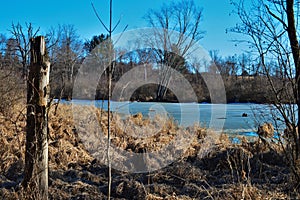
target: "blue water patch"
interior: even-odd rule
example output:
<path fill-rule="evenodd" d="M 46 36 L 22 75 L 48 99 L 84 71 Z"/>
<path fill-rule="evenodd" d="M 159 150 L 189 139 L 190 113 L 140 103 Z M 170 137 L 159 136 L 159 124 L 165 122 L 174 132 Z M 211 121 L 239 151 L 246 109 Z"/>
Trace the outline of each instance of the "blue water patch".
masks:
<path fill-rule="evenodd" d="M 254 137 L 258 136 L 256 132 L 242 132 L 238 134 L 244 136 L 249 137 Z"/>
<path fill-rule="evenodd" d="M 241 143 L 240 139 L 239 139 L 235 137 L 231 139 L 231 142 L 234 144 L 240 144 Z"/>

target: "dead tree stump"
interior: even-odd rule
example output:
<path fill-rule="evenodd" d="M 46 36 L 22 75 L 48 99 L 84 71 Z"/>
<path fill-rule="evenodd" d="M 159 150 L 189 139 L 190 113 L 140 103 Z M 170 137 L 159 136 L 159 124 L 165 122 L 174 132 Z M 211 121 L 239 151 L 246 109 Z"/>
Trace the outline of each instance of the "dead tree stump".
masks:
<path fill-rule="evenodd" d="M 25 166 L 24 173 L 24 178 L 22 184 L 26 191 L 28 191 L 33 198 L 42 199 L 48 199 L 48 122 L 48 117 L 47 108 L 49 93 L 49 84 L 50 64 L 45 45 L 45 40 L 43 36 L 39 36 L 31 39 L 31 61 L 29 69 L 29 74 L 27 82 L 27 115 L 26 138 Z"/>

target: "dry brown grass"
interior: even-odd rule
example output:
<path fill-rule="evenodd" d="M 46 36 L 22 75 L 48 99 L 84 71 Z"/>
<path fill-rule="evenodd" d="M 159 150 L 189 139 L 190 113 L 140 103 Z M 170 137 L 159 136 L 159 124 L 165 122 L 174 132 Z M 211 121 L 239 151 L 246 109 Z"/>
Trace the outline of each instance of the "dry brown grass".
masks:
<path fill-rule="evenodd" d="M 153 172 L 137 174 L 131 174 L 113 170 L 113 185 L 112 195 L 114 199 L 187 199 L 296 199 L 300 197 L 293 187 L 288 168 L 285 164 L 280 149 L 273 150 L 258 141 L 249 142 L 245 137 L 240 144 L 231 144 L 227 135 L 214 133 L 196 126 L 188 129 L 180 129 L 172 121 L 158 118 L 153 123 L 139 114 L 125 119 L 118 117 L 113 118 L 112 128 L 113 136 L 112 143 L 119 148 L 129 151 L 135 152 L 160 150 L 175 138 L 180 140 L 191 132 L 195 133 L 191 139 L 189 146 L 177 146 L 177 150 L 182 149 L 182 156 L 170 165 L 162 169 Z M 56 115 L 54 113 L 55 107 L 50 108 L 49 119 L 49 191 L 50 199 L 101 199 L 106 198 L 107 184 L 106 166 L 102 165 L 100 159 L 95 159 L 82 143 L 84 139 L 78 135 L 80 130 L 75 125 L 72 109 L 70 105 L 59 105 Z M 0 117 L 0 199 L 22 199 L 27 198 L 19 186 L 23 176 L 25 141 L 25 108 L 17 105 L 13 116 L 9 119 Z M 94 123 L 95 118 L 105 134 L 107 129 L 107 114 L 96 108 L 89 106 L 76 108 L 80 113 L 92 111 L 96 115 L 84 119 L 83 123 L 88 125 L 81 128 L 92 137 L 91 131 L 95 130 Z M 143 134 L 151 133 L 145 138 L 137 134 L 144 130 Z M 165 122 L 161 127 L 154 124 L 159 122 Z M 134 127 L 141 127 L 138 132 Z"/>

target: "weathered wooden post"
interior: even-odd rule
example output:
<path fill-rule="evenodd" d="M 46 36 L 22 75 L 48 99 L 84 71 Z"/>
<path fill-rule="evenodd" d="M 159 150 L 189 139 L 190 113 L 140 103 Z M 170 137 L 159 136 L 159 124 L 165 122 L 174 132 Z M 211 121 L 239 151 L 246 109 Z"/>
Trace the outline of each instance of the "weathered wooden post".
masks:
<path fill-rule="evenodd" d="M 43 199 L 48 199 L 48 142 L 47 138 L 48 134 L 48 121 L 47 106 L 49 94 L 49 84 L 50 64 L 45 45 L 45 40 L 43 36 L 39 36 L 31 39 L 31 61 L 29 69 L 29 74 L 27 82 L 27 116 L 26 139 L 25 165 L 24 174 L 24 179 L 22 184 L 26 191 L 29 191 L 34 198 Z"/>

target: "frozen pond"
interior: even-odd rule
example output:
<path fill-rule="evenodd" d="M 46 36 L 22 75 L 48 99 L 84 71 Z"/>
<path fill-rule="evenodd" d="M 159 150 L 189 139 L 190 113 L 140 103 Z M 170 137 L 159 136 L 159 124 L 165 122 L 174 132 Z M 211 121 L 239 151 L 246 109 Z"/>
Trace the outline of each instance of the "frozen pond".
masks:
<path fill-rule="evenodd" d="M 133 115 L 138 113 L 142 113 L 144 117 L 153 117 L 156 115 L 161 115 L 165 117 L 174 119 L 179 125 L 184 127 L 191 126 L 195 124 L 199 124 L 203 127 L 211 128 L 218 132 L 223 132 L 231 134 L 254 136 L 259 123 L 268 122 L 273 122 L 277 115 L 271 105 L 251 104 L 242 103 L 238 104 L 209 104 L 187 103 L 169 103 L 147 102 L 111 102 L 111 110 L 118 113 L 123 116 L 129 115 Z M 94 105 L 97 107 L 107 109 L 107 101 L 77 100 L 73 100 L 67 103 L 72 103 L 86 105 Z"/>

